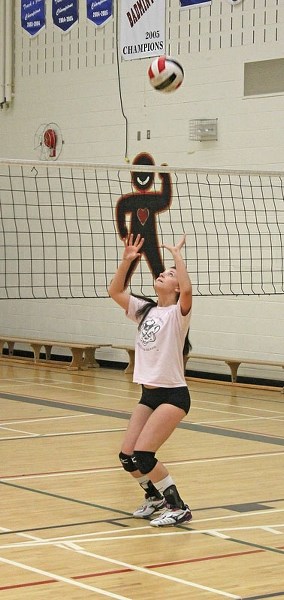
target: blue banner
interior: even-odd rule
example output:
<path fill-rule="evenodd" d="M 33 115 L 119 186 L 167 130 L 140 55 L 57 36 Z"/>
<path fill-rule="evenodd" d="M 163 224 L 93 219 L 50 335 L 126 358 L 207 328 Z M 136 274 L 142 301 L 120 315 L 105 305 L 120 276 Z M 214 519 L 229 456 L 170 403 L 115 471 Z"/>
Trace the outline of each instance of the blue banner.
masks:
<path fill-rule="evenodd" d="M 87 0 L 87 18 L 94 23 L 97 27 L 104 26 L 108 20 L 112 19 L 113 13 L 113 0 Z"/>
<path fill-rule="evenodd" d="M 21 24 L 23 29 L 32 36 L 37 35 L 41 29 L 45 27 L 45 0 L 21 0 Z"/>
<path fill-rule="evenodd" d="M 188 8 L 199 7 L 207 5 L 210 5 L 212 2 L 212 0 L 180 0 L 180 8 Z"/>
<path fill-rule="evenodd" d="M 58 27 L 64 32 L 69 31 L 78 21 L 78 0 L 52 0 L 52 17 L 54 25 Z"/>

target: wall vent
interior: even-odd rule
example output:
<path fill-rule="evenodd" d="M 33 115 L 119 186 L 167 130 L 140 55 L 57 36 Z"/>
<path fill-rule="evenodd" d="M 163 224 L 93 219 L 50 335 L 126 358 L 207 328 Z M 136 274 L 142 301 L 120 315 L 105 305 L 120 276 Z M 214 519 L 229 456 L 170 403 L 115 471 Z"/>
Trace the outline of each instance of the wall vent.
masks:
<path fill-rule="evenodd" d="M 189 120 L 189 139 L 196 141 L 215 141 L 218 139 L 217 130 L 217 119 L 199 119 L 195 120 Z"/>

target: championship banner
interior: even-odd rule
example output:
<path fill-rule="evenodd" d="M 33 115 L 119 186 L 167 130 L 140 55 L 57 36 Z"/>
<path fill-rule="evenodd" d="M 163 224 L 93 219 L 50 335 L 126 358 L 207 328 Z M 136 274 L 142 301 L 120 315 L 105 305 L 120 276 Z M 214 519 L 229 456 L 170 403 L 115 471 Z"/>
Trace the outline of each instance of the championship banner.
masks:
<path fill-rule="evenodd" d="M 180 7 L 181 9 L 185 8 L 190 9 L 188 8 L 199 7 L 204 6 L 212 4 L 212 0 L 180 0 Z"/>
<path fill-rule="evenodd" d="M 135 2 L 132 0 L 121 0 L 121 26 L 120 33 L 121 55 L 124 60 L 130 60 L 158 56 L 165 54 L 165 23 L 166 15 L 165 0 L 142 0 Z"/>
<path fill-rule="evenodd" d="M 21 26 L 29 35 L 34 36 L 38 34 L 45 25 L 45 0 L 21 0 Z"/>
<path fill-rule="evenodd" d="M 87 0 L 87 18 L 91 21 L 98 27 L 104 26 L 113 16 L 113 4 L 112 0 Z"/>
<path fill-rule="evenodd" d="M 67 32 L 77 23 L 78 19 L 78 0 L 52 0 L 52 17 L 54 25 L 60 28 L 63 32 Z"/>

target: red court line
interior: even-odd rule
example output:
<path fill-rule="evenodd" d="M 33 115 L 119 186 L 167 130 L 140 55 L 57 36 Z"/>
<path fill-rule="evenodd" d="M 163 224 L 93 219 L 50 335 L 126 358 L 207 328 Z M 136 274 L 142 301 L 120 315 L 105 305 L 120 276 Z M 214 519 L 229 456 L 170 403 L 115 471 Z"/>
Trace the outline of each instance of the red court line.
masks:
<path fill-rule="evenodd" d="M 260 553 L 265 551 L 261 549 L 256 550 L 252 550 L 212 556 L 206 556 L 201 558 L 185 559 L 180 560 L 147 565 L 143 568 L 151 569 L 190 563 L 201 562 L 211 560 L 215 560 Z M 77 580 L 117 574 L 132 572 L 132 568 L 126 568 L 122 569 L 117 569 L 81 575 L 77 575 L 70 578 L 76 580 Z M 58 580 L 49 579 L 51 580 L 45 580 L 33 582 L 29 582 L 9 585 L 0 587 L 0 591 L 36 586 L 41 585 L 45 585 L 51 583 L 58 583 Z"/>

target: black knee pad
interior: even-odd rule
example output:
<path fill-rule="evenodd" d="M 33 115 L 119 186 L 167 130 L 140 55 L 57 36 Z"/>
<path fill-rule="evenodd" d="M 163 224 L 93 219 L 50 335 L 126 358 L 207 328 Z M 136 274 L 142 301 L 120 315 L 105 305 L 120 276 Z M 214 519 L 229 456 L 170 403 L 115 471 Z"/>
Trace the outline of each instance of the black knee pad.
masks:
<path fill-rule="evenodd" d="M 137 465 L 137 469 L 143 474 L 148 474 L 154 468 L 158 461 L 157 460 L 154 452 L 142 451 L 135 450 L 134 453 L 132 461 Z"/>
<path fill-rule="evenodd" d="M 137 470 L 137 467 L 135 463 L 134 462 L 133 463 L 132 456 L 125 454 L 122 452 L 120 452 L 119 455 L 119 459 L 124 469 L 129 472 L 132 472 Z"/>

